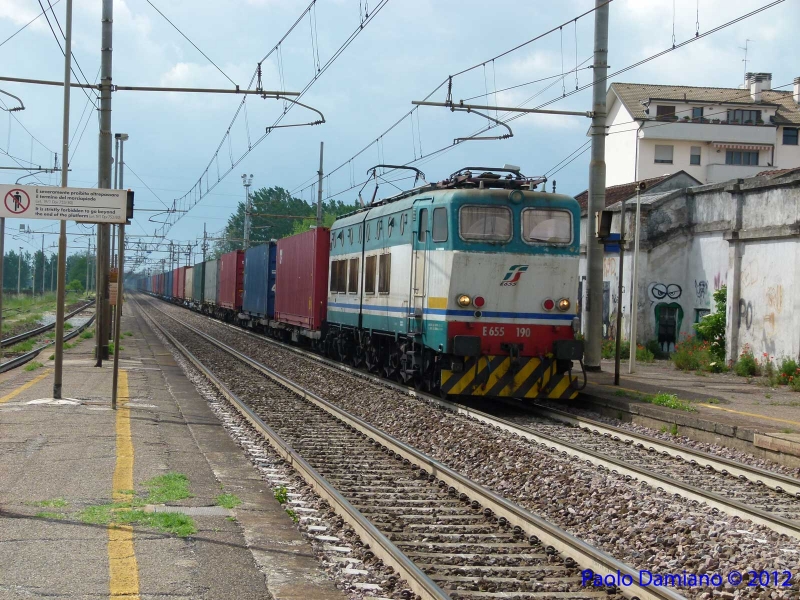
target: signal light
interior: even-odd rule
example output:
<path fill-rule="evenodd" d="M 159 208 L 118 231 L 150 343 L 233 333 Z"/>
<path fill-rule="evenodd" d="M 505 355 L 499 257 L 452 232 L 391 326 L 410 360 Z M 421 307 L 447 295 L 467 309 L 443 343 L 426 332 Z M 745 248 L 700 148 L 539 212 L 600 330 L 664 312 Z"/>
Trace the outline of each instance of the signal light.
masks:
<path fill-rule="evenodd" d="M 554 309 L 555 307 L 555 303 L 552 299 L 548 298 L 543 301 L 542 305 L 545 310 L 550 311 Z"/>
<path fill-rule="evenodd" d="M 473 303 L 476 307 L 480 308 L 484 306 L 485 302 L 484 298 L 480 296 L 478 296 L 474 298 Z"/>
<path fill-rule="evenodd" d="M 558 307 L 560 311 L 565 312 L 570 309 L 570 302 L 567 298 L 563 298 L 558 301 Z"/>
<path fill-rule="evenodd" d="M 472 302 L 471 297 L 465 294 L 462 294 L 457 297 L 457 302 L 460 306 L 465 307 L 467 306 Z"/>

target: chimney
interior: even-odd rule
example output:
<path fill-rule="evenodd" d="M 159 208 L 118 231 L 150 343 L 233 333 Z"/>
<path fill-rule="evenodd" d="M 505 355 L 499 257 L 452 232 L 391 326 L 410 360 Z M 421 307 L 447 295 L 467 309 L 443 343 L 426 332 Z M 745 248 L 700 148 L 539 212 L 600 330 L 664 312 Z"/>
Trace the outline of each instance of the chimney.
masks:
<path fill-rule="evenodd" d="M 764 79 L 762 74 L 753 74 L 750 80 L 750 87 L 751 97 L 754 103 L 759 103 L 762 101 L 762 91 L 764 83 Z"/>
<path fill-rule="evenodd" d="M 793 99 L 796 104 L 800 105 L 800 77 L 794 78 L 793 95 Z"/>
<path fill-rule="evenodd" d="M 753 75 L 754 74 L 750 72 L 746 72 L 744 78 L 744 82 L 743 89 L 750 89 L 750 80 Z"/>
<path fill-rule="evenodd" d="M 756 73 L 755 76 L 761 79 L 762 83 L 761 88 L 762 91 L 766 91 L 771 90 L 772 77 L 772 73 Z"/>

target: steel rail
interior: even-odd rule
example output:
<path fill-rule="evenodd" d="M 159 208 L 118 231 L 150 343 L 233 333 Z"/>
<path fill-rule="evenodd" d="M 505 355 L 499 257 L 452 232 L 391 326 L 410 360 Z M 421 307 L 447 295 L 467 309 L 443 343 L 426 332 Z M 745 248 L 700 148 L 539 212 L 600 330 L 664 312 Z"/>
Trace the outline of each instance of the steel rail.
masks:
<path fill-rule="evenodd" d="M 713 508 L 765 526 L 775 531 L 800 539 L 800 524 L 768 512 L 679 481 L 651 470 L 636 466 L 594 450 L 583 448 L 579 444 L 561 439 L 477 410 L 396 383 L 252 332 L 242 328 L 202 315 L 233 330 L 291 351 L 310 360 L 314 360 L 330 367 L 427 401 L 449 411 L 469 417 L 527 439 L 540 445 L 587 462 L 616 474 L 630 477 L 693 501 L 704 502 Z M 668 455 L 667 446 L 673 446 L 671 456 L 678 458 L 689 456 L 698 463 L 698 467 L 717 462 L 722 466 L 715 469 L 722 473 L 746 477 L 745 473 L 758 473 L 758 477 L 753 479 L 757 484 L 780 479 L 787 488 L 775 488 L 784 491 L 797 484 L 787 477 L 738 463 L 644 436 L 639 436 L 640 440 L 647 442 L 646 448 Z M 634 435 L 620 429 L 609 436 L 622 438 L 622 433 L 629 439 Z M 613 427 L 592 421 L 609 430 Z"/>
<path fill-rule="evenodd" d="M 6 372 L 30 361 L 47 348 L 55 344 L 54 340 L 29 352 L 14 358 L 4 363 L 0 364 L 0 373 Z M 84 331 L 96 319 L 94 314 L 88 320 L 77 328 L 70 331 L 64 338 L 65 342 L 72 339 Z"/>
<path fill-rule="evenodd" d="M 324 477 L 301 456 L 273 429 L 268 425 L 242 400 L 237 396 L 221 381 L 189 350 L 162 326 L 153 319 L 149 319 L 159 330 L 219 391 L 266 439 L 278 454 L 300 473 L 303 478 L 321 497 L 325 499 L 338 514 L 345 517 L 364 542 L 370 544 L 370 550 L 386 564 L 390 565 L 407 580 L 413 591 L 425 600 L 448 600 L 449 596 L 437 585 L 398 548 L 387 538 L 359 511 L 330 484 Z M 305 399 L 309 399 L 309 395 L 280 375 L 273 373 L 269 376 Z M 156 308 L 163 315 L 188 328 L 210 342 L 219 346 L 219 343 Z M 225 347 L 226 351 L 236 358 L 242 358 L 235 350 Z M 137 301 L 137 308 L 145 315 Z M 252 365 L 248 359 L 243 362 Z"/>
<path fill-rule="evenodd" d="M 52 329 L 55 327 L 55 320 L 54 322 L 16 335 L 11 337 L 0 340 L 0 347 L 8 347 L 25 340 L 34 337 Z M 93 305 L 95 301 L 92 300 L 65 316 L 65 321 L 73 317 Z"/>
<path fill-rule="evenodd" d="M 234 357 L 357 430 L 372 438 L 397 456 L 425 469 L 430 474 L 443 481 L 451 487 L 477 501 L 500 518 L 505 518 L 512 526 L 516 526 L 527 532 L 533 532 L 543 544 L 553 546 L 564 559 L 570 558 L 583 568 L 600 574 L 617 573 L 630 576 L 634 584 L 620 591 L 623 595 L 644 600 L 677 600 L 684 597 L 668 588 L 652 588 L 638 585 L 638 571 L 633 567 L 622 562 L 514 503 L 509 501 L 458 473 L 448 467 L 378 429 L 356 416 L 336 406 L 286 377 L 209 335 L 155 307 L 160 313 L 201 338 Z M 158 324 L 152 321 L 182 352 L 189 352 Z M 276 449 L 294 459 L 287 451 L 292 451 L 285 443 L 281 442 L 282 446 Z M 360 518 L 367 520 L 356 509 L 351 507 Z M 405 559 L 413 565 L 414 570 L 420 570 L 404 555 Z M 199 367 L 205 374 L 207 369 Z M 406 572 L 400 571 L 408 579 Z M 215 377 L 211 381 L 218 382 Z"/>
<path fill-rule="evenodd" d="M 536 412 L 552 419 L 566 423 L 629 443 L 644 446 L 654 451 L 677 458 L 697 462 L 700 466 L 752 481 L 760 485 L 764 485 L 778 491 L 788 493 L 800 498 L 800 480 L 753 466 L 747 465 L 722 457 L 718 457 L 671 442 L 632 432 L 622 428 L 539 404 L 534 402 Z M 511 406 L 525 408 L 522 404 L 510 403 Z"/>

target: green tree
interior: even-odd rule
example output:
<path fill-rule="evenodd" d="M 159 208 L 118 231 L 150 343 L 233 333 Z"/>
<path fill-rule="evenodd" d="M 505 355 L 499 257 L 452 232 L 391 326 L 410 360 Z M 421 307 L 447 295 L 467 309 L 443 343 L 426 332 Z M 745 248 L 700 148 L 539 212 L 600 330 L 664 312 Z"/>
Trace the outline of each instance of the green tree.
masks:
<path fill-rule="evenodd" d="M 30 288 L 31 269 L 32 265 L 31 256 L 28 252 L 20 254 L 12 250 L 5 254 L 4 260 L 3 281 L 3 289 L 13 293 L 17 290 L 18 267 L 21 272 L 20 283 L 21 290 L 25 290 Z"/>
<path fill-rule="evenodd" d="M 724 361 L 725 357 L 726 341 L 726 310 L 727 290 L 727 286 L 723 286 L 713 293 L 713 297 L 715 308 L 714 312 L 702 318 L 700 322 L 695 324 L 694 326 L 700 338 L 710 343 L 710 350 L 713 356 L 718 360 Z"/>
<path fill-rule="evenodd" d="M 323 226 L 327 227 L 331 227 L 335 220 L 342 215 L 347 214 L 359 209 L 361 205 L 356 202 L 352 204 L 346 204 L 338 200 L 332 199 L 327 202 L 323 201 Z M 308 230 L 312 226 L 316 224 L 316 212 L 313 217 L 295 223 L 291 234 L 301 233 Z"/>

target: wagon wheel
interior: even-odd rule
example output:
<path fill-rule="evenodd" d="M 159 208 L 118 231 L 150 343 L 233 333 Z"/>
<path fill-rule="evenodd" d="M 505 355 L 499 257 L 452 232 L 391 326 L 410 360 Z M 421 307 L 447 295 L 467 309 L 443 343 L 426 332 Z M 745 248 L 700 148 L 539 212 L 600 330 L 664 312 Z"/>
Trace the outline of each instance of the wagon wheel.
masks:
<path fill-rule="evenodd" d="M 354 347 L 350 362 L 353 367 L 358 368 L 365 362 L 365 351 L 362 345 L 358 345 Z"/>
<path fill-rule="evenodd" d="M 378 350 L 371 344 L 369 344 L 366 349 L 364 356 L 364 362 L 366 367 L 368 371 L 372 373 L 376 373 L 379 371 L 380 363 L 380 356 Z"/>

